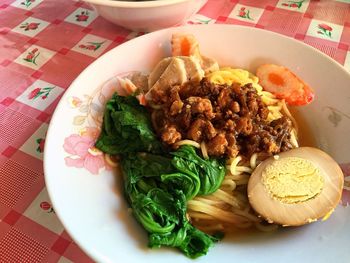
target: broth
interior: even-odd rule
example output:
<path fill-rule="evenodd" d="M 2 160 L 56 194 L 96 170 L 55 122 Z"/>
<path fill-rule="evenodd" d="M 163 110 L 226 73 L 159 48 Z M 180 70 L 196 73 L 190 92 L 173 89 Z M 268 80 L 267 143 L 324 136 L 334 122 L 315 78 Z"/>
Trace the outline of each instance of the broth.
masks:
<path fill-rule="evenodd" d="M 314 135 L 305 119 L 298 109 L 298 107 L 290 107 L 289 105 L 288 109 L 289 109 L 292 116 L 293 116 L 297 123 L 298 127 L 298 138 L 299 146 L 306 147 L 306 146 L 311 147 L 316 147 L 317 149 L 317 143 Z"/>

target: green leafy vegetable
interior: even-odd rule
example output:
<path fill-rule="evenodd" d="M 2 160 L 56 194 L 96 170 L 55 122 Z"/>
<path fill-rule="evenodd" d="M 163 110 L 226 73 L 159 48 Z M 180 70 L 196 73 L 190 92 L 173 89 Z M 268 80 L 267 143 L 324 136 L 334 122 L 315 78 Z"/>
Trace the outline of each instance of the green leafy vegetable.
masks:
<path fill-rule="evenodd" d="M 149 247 L 158 247 L 165 246 L 176 247 L 182 251 L 185 255 L 191 258 L 196 258 L 205 255 L 210 247 L 213 243 L 218 241 L 219 239 L 215 237 L 206 234 L 192 226 L 189 222 L 185 222 L 184 226 L 177 231 L 174 231 L 169 234 L 155 234 L 153 233 L 149 235 Z"/>
<path fill-rule="evenodd" d="M 188 145 L 184 145 L 177 151 L 171 154 L 175 156 L 172 162 L 173 165 L 180 171 L 191 176 L 196 175 L 199 177 L 200 183 L 199 195 L 207 195 L 212 193 L 216 191 L 221 185 L 225 175 L 225 170 L 222 162 L 215 159 L 210 159 L 206 160 L 197 155 L 194 147 Z"/>
<path fill-rule="evenodd" d="M 224 165 L 221 161 L 213 159 L 206 160 L 197 155 L 195 148 L 191 146 L 184 146 L 169 154 L 164 154 L 161 145 L 152 129 L 147 110 L 132 96 L 122 97 L 115 94 L 111 100 L 107 103 L 101 135 L 96 143 L 96 147 L 107 153 L 121 155 L 121 165 L 124 178 L 125 195 L 137 220 L 149 234 L 149 247 L 169 246 L 177 248 L 190 258 L 195 258 L 205 254 L 218 238 L 206 234 L 192 226 L 186 217 L 187 201 L 198 195 L 204 195 L 209 194 L 217 190 L 221 184 L 225 173 Z"/>
<path fill-rule="evenodd" d="M 166 157 L 148 153 L 131 153 L 122 158 L 122 162 L 121 162 L 124 174 L 124 181 L 127 193 L 128 192 L 136 191 L 140 192 L 147 193 L 149 189 L 155 188 L 156 184 L 156 180 L 160 181 L 159 180 L 162 173 L 171 173 L 175 171 L 171 163 L 171 159 Z"/>
<path fill-rule="evenodd" d="M 165 157 L 147 153 L 140 153 L 125 155 L 122 159 L 122 168 L 124 176 L 125 187 L 125 191 L 135 217 L 149 234 L 149 246 L 154 247 L 167 246 L 176 247 L 189 257 L 194 258 L 206 254 L 209 248 L 217 239 L 206 234 L 193 227 L 188 221 L 186 217 L 186 212 L 187 208 L 186 201 L 199 193 L 200 185 L 199 174 L 179 171 L 174 164 L 174 160 L 178 160 L 175 163 L 181 163 L 183 159 L 175 156 L 171 157 Z M 191 151 L 192 156 L 197 153 Z"/>
<path fill-rule="evenodd" d="M 193 198 L 198 194 L 200 186 L 200 182 L 198 176 L 194 174 L 174 173 L 170 174 L 162 174 L 161 177 L 162 182 L 163 182 L 168 186 L 172 188 L 174 187 L 177 189 L 181 189 L 184 193 L 187 200 L 191 200 Z M 171 190 L 170 188 L 169 191 Z"/>
<path fill-rule="evenodd" d="M 160 143 L 157 139 L 152 129 L 150 118 L 146 108 L 139 104 L 138 100 L 132 96 L 121 96 L 114 94 L 111 100 L 109 100 L 106 106 L 101 134 L 96 143 L 96 147 L 104 152 L 111 154 L 121 154 L 133 152 L 147 151 L 148 152 L 160 153 L 162 148 Z"/>
<path fill-rule="evenodd" d="M 132 197 L 131 196 L 133 210 L 134 214 L 137 219 L 143 226 L 148 232 L 153 233 L 165 234 L 171 232 L 179 222 L 179 220 L 176 207 L 176 203 L 172 195 L 159 188 L 153 188 L 146 195 L 141 193 L 134 193 Z"/>

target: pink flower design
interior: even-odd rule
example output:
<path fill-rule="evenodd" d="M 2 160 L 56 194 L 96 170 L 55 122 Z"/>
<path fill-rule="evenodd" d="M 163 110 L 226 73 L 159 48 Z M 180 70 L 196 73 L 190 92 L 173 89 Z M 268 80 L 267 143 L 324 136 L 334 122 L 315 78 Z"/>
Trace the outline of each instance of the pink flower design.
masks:
<path fill-rule="evenodd" d="M 239 16 L 244 17 L 246 15 L 245 8 L 246 7 L 242 7 L 239 12 Z"/>
<path fill-rule="evenodd" d="M 330 38 L 332 38 L 332 34 L 331 33 L 333 29 L 333 28 L 326 24 L 318 24 L 318 29 L 320 30 L 316 32 L 319 34 L 321 34 L 326 36 Z"/>
<path fill-rule="evenodd" d="M 26 61 L 34 64 L 37 65 L 36 62 L 37 57 L 41 54 L 38 52 L 38 48 L 34 48 L 32 51 L 28 52 L 28 53 L 25 58 L 22 59 Z"/>
<path fill-rule="evenodd" d="M 245 7 L 241 7 L 239 11 L 237 16 L 239 16 L 239 17 L 251 20 L 253 20 L 250 16 L 250 10 L 246 10 L 246 8 Z"/>
<path fill-rule="evenodd" d="M 323 29 L 327 31 L 332 31 L 333 30 L 332 27 L 331 27 L 326 24 L 320 24 L 317 26 L 321 29 Z"/>
<path fill-rule="evenodd" d="M 296 8 L 300 9 L 302 6 L 305 0 L 300 0 L 302 1 L 287 1 L 287 3 L 282 3 L 282 6 L 294 8 Z"/>
<path fill-rule="evenodd" d="M 341 201 L 342 205 L 346 206 L 350 205 L 350 163 L 346 163 L 344 164 L 340 164 L 340 166 L 343 172 L 344 176 L 344 189 L 343 187 L 342 197 Z"/>
<path fill-rule="evenodd" d="M 103 153 L 94 147 L 95 141 L 98 135 L 98 129 L 89 127 L 82 135 L 73 134 L 66 138 L 63 145 L 64 149 L 67 153 L 71 154 L 71 156 L 65 158 L 65 162 L 67 166 L 79 168 L 85 168 L 93 174 L 98 174 L 100 168 L 104 167 L 105 165 L 104 157 Z"/>
<path fill-rule="evenodd" d="M 28 100 L 29 98 L 30 100 L 36 97 L 40 91 L 42 89 L 39 88 L 35 88 L 37 89 L 32 90 L 28 96 Z"/>
<path fill-rule="evenodd" d="M 31 22 L 33 23 L 25 23 L 20 26 L 20 28 L 24 28 L 25 31 L 32 30 L 36 30 L 40 24 L 41 23 L 37 23 Z"/>
<path fill-rule="evenodd" d="M 38 145 L 36 149 L 36 150 L 38 153 L 42 153 L 44 151 L 45 139 L 41 138 L 37 139 L 36 141 Z"/>
<path fill-rule="evenodd" d="M 105 41 L 101 42 L 87 42 L 88 45 L 82 44 L 81 44 L 78 46 L 79 48 L 88 50 L 95 51 L 99 49 L 105 42 Z"/>
<path fill-rule="evenodd" d="M 77 97 L 74 96 L 69 98 L 69 102 L 71 106 L 71 107 L 76 108 L 81 106 L 82 104 L 82 100 Z"/>
<path fill-rule="evenodd" d="M 89 16 L 89 15 L 88 11 L 82 11 L 80 14 L 76 15 L 76 21 L 83 22 L 88 20 Z"/>
<path fill-rule="evenodd" d="M 29 93 L 28 98 L 29 100 L 33 100 L 39 97 L 44 100 L 48 97 L 50 93 L 55 87 L 47 87 L 43 88 L 37 88 L 33 90 Z"/>
<path fill-rule="evenodd" d="M 86 47 L 88 48 L 86 49 L 91 50 L 95 50 L 95 46 L 94 45 L 90 45 Z"/>
<path fill-rule="evenodd" d="M 52 206 L 49 202 L 45 201 L 44 201 L 40 203 L 40 208 L 48 213 L 50 213 L 54 212 L 54 210 Z"/>

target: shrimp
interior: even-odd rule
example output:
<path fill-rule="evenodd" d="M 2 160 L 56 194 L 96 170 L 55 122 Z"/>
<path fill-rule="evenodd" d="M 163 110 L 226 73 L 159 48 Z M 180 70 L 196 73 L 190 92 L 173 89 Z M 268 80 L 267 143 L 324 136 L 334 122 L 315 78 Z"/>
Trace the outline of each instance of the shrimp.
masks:
<path fill-rule="evenodd" d="M 199 49 L 199 44 L 197 40 L 193 35 L 189 34 L 182 34 L 178 33 L 172 35 L 171 46 L 172 44 L 172 56 L 193 56 L 197 58 L 197 59 L 201 61 L 202 59 Z"/>
<path fill-rule="evenodd" d="M 195 59 L 197 59 L 205 73 L 206 74 L 219 70 L 219 66 L 216 60 L 201 55 L 198 42 L 194 35 L 190 34 L 184 34 L 176 33 L 172 35 L 171 45 L 172 47 L 172 56 L 189 56 Z"/>
<path fill-rule="evenodd" d="M 303 81 L 288 69 L 282 66 L 271 64 L 265 64 L 258 67 L 256 74 L 259 79 L 259 83 L 266 91 L 270 92 L 280 99 L 284 99 L 290 105 L 304 105 L 308 104 L 312 102 L 314 98 L 314 91 Z"/>

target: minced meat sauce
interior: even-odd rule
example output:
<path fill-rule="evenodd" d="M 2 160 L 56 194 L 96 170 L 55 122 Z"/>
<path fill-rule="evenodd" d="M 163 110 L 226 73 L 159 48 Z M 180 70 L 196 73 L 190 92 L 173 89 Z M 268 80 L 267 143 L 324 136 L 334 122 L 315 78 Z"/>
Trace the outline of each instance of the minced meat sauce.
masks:
<path fill-rule="evenodd" d="M 205 141 L 209 156 L 220 156 L 235 157 L 239 153 L 247 157 L 255 153 L 275 154 L 293 148 L 290 141 L 292 126 L 290 118 L 284 117 L 269 123 L 267 119 L 269 110 L 250 83 L 241 87 L 239 84 L 225 85 L 213 84 L 204 78 L 201 82 L 192 82 L 179 86 L 173 86 L 166 91 L 159 92 L 155 91 L 151 92 L 153 104 L 162 105 L 156 109 L 152 109 L 152 119 L 154 127 L 158 135 L 164 143 L 172 148 L 176 148 L 176 142 L 186 139 L 193 140 L 199 143 Z"/>

